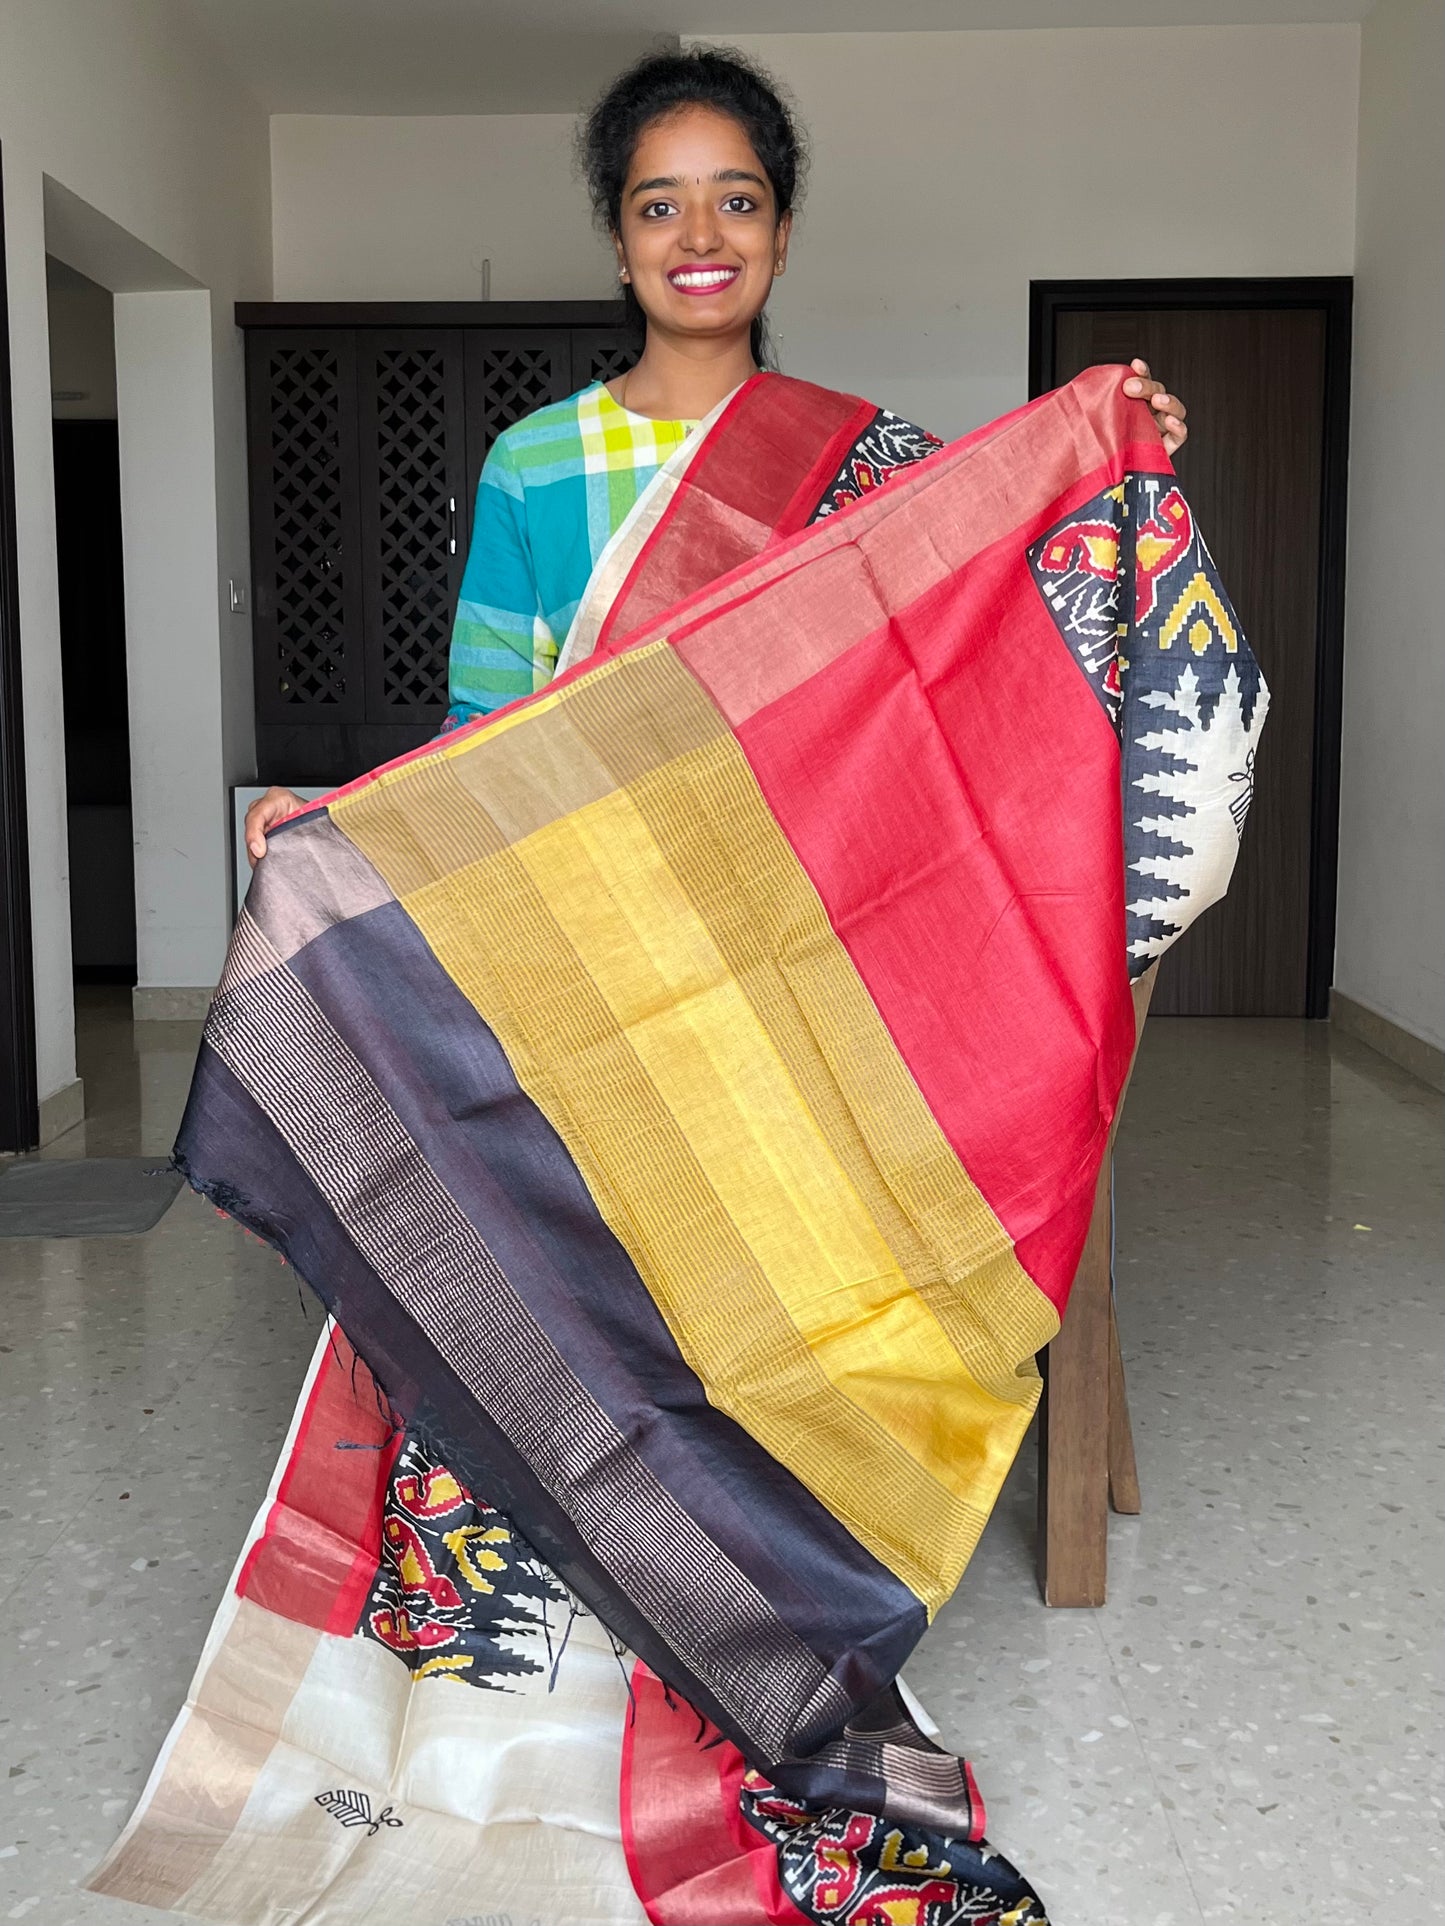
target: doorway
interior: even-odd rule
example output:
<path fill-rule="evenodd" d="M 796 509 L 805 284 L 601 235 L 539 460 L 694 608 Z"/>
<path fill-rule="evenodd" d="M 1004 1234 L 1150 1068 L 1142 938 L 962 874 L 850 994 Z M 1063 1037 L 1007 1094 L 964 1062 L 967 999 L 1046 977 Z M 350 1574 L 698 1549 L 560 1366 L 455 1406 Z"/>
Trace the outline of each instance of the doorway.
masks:
<path fill-rule="evenodd" d="M 62 672 L 72 955 L 76 985 L 133 985 L 136 977 L 136 934 L 113 302 L 110 292 L 53 257 L 47 257 L 59 619 Z"/>
<path fill-rule="evenodd" d="M 1272 692 L 1250 823 L 1229 895 L 1194 925 L 1163 959 L 1151 1007 L 1153 1014 L 1326 1017 L 1333 964 L 1338 807 L 1351 282 L 1331 280 L 1034 283 L 1031 290 L 1030 393 L 1035 396 L 1068 381 L 1088 365 L 1142 358 L 1189 406 L 1191 435 L 1175 464 Z"/>

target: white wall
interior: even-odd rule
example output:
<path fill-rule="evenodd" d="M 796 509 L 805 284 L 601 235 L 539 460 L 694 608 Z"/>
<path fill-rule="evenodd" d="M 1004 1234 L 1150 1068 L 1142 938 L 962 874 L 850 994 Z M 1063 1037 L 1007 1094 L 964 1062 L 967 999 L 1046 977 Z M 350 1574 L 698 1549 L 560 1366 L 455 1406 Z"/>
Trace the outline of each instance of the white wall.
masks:
<path fill-rule="evenodd" d="M 166 753 L 190 772 L 179 814 L 144 828 L 225 871 L 225 775 L 244 774 L 251 755 L 250 638 L 246 625 L 218 616 L 218 586 L 247 570 L 240 344 L 229 314 L 234 299 L 269 295 L 269 152 L 265 117 L 191 36 L 183 12 L 165 0 L 108 0 L 107 5 L 57 6 L 50 0 L 8 0 L 0 13 L 0 137 L 3 153 L 17 475 L 21 478 L 18 533 L 39 1078 L 42 1099 L 64 1090 L 74 1077 L 61 704 L 50 439 L 50 385 L 46 320 L 44 195 L 47 176 L 113 227 L 118 242 L 105 258 L 125 264 L 124 238 L 135 237 L 136 257 L 174 266 L 170 284 L 198 286 L 209 292 L 214 484 L 218 522 L 206 542 L 204 602 L 174 609 L 194 637 L 188 672 L 223 729 L 227 768 L 203 764 L 193 745 L 173 733 Z M 110 286 L 157 286 L 165 280 L 120 281 L 97 260 L 75 259 L 76 246 L 55 245 L 70 263 Z M 171 956 L 153 951 L 142 958 L 143 981 L 177 982 Z M 205 981 L 214 982 L 226 936 L 224 916 L 214 922 Z M 167 874 L 164 885 L 184 897 L 195 869 L 188 863 Z"/>
<path fill-rule="evenodd" d="M 415 117 L 277 115 L 272 121 L 274 291 L 279 300 L 475 300 L 481 298 L 480 264 L 490 257 L 492 299 L 602 298 L 617 293 L 612 255 L 592 229 L 585 191 L 573 171 L 573 118 L 565 114 Z"/>
<path fill-rule="evenodd" d="M 199 291 L 121 293 L 115 299 L 119 443 L 121 464 L 137 948 L 141 986 L 214 986 L 229 918 L 228 821 L 218 814 L 224 758 L 218 675 L 197 673 L 196 656 L 204 644 L 219 669 L 216 567 L 217 487 L 211 294 Z"/>
<path fill-rule="evenodd" d="M 1438 584 L 1445 503 L 1441 464 L 1445 440 L 1445 253 L 1445 11 L 1438 0 L 1380 0 L 1363 32 L 1340 864 L 1336 986 L 1356 1001 L 1438 1047 L 1445 1045 L 1445 629 Z"/>
<path fill-rule="evenodd" d="M 1012 407 L 1025 396 L 1030 277 L 1348 273 L 1352 267 L 1359 28 L 1317 27 L 719 36 L 754 53 L 794 90 L 813 139 L 813 179 L 787 277 L 775 297 L 774 323 L 790 371 L 867 394 L 952 435 Z M 591 235 L 584 191 L 570 169 L 570 124 L 563 116 L 378 120 L 295 116 L 273 122 L 275 284 L 279 298 L 477 298 L 479 259 L 492 256 L 494 298 L 595 297 L 613 289 L 609 257 Z"/>
<path fill-rule="evenodd" d="M 812 138 L 812 182 L 774 320 L 789 368 L 882 401 L 945 435 L 958 434 L 1026 400 L 1028 283 L 1031 279 L 1348 273 L 1352 259 L 1358 30 L 1352 27 L 1014 31 L 943 34 L 758 36 L 737 42 L 792 88 Z"/>

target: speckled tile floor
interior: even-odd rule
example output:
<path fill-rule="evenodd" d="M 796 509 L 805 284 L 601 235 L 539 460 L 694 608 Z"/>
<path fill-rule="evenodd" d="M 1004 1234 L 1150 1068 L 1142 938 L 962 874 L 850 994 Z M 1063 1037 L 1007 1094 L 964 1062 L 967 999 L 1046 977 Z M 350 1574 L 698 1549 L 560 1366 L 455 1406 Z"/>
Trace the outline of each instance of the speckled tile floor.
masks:
<path fill-rule="evenodd" d="M 934 1626 L 908 1674 L 951 1740 L 969 1750 L 991 1808 L 990 1834 L 1033 1875 L 1057 1926 L 1171 1926 L 1228 1920 L 1278 1926 L 1442 1920 L 1439 1605 L 1445 1574 L 1439 1516 L 1442 1146 L 1439 1099 L 1379 1057 L 1320 1025 L 1155 1020 L 1149 1027 L 1122 1134 L 1117 1289 L 1146 1510 L 1111 1524 L 1111 1602 L 1099 1612 L 1050 1612 L 1039 1605 L 1032 1577 L 1033 1452 L 1028 1444 L 959 1595 Z M 74 1887 L 120 1828 L 181 1697 L 240 1539 L 265 1487 L 316 1330 L 276 1260 L 187 1193 L 146 1238 L 0 1242 L 4 1601 L 8 1635 L 0 1642 L 0 1917 L 41 1926 L 117 1926 L 146 1914 Z M 165 1153 L 188 1082 L 194 1025 L 128 1025 L 123 995 L 83 992 L 82 1064 L 93 1115 L 49 1155 Z"/>

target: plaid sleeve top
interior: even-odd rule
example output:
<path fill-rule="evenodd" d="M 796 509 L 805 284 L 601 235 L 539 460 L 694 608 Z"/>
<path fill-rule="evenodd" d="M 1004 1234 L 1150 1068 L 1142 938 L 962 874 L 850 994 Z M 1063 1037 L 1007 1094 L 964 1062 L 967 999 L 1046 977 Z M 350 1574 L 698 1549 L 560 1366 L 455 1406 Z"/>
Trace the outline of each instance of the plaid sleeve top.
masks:
<path fill-rule="evenodd" d="M 552 678 L 559 652 L 599 555 L 657 471 L 697 425 L 693 422 L 652 420 L 622 408 L 600 382 L 540 410 L 503 432 L 487 456 L 478 491 L 472 535 L 451 642 L 449 729 L 539 689 Z"/>

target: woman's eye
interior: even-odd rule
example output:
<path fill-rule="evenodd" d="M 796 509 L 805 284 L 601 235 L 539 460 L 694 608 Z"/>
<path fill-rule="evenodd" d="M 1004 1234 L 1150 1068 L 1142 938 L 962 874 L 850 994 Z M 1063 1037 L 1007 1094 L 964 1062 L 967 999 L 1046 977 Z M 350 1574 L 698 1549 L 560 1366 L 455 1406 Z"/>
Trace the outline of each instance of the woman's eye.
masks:
<path fill-rule="evenodd" d="M 664 201 L 656 201 L 645 205 L 641 211 L 644 219 L 655 219 L 660 218 L 674 211 L 671 203 Z"/>
<path fill-rule="evenodd" d="M 744 194 L 730 196 L 724 204 L 725 210 L 732 213 L 748 213 L 756 211 L 757 203 L 752 197 Z"/>

